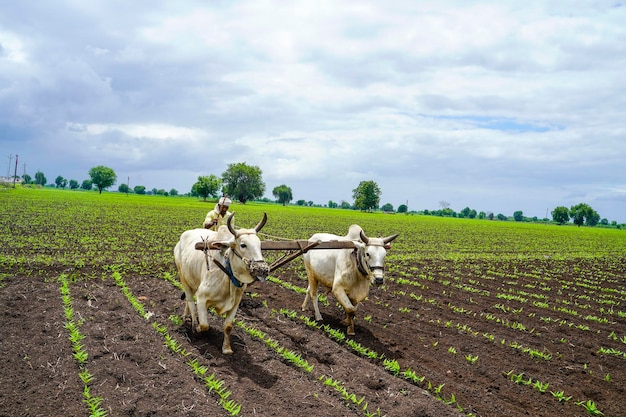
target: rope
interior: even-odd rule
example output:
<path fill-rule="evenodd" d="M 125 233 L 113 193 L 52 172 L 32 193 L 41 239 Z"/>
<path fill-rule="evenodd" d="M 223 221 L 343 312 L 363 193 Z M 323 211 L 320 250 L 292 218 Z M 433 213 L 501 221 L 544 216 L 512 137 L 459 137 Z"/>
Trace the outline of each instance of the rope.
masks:
<path fill-rule="evenodd" d="M 294 239 L 292 239 L 281 237 L 270 235 L 266 233 L 261 232 L 257 232 L 257 235 L 260 235 L 266 238 L 270 238 L 276 240 L 290 241 Z"/>

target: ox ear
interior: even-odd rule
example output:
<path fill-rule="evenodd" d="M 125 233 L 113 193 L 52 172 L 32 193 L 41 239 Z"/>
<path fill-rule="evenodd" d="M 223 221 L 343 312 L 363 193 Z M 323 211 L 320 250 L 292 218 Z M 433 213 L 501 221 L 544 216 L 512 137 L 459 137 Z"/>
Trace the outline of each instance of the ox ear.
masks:
<path fill-rule="evenodd" d="M 234 246 L 236 241 L 233 237 L 229 237 L 231 238 L 227 238 L 220 240 L 218 240 L 212 243 L 211 246 L 220 250 L 221 251 L 223 251 Z"/>
<path fill-rule="evenodd" d="M 366 244 L 365 244 L 358 240 L 353 240 L 351 241 L 356 249 L 360 249 L 366 247 Z"/>
<path fill-rule="evenodd" d="M 261 220 L 255 227 L 254 229 L 255 229 L 257 233 L 262 229 L 267 221 L 267 214 L 264 212 L 263 218 Z"/>

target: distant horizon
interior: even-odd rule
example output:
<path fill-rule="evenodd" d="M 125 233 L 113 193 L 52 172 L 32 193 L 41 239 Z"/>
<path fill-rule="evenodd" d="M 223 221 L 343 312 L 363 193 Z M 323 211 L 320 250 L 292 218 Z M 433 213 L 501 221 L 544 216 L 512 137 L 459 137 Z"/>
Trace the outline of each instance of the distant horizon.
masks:
<path fill-rule="evenodd" d="M 458 214 L 467 207 L 471 210 L 475 210 L 470 206 L 465 206 L 458 210 L 450 208 L 455 215 L 442 215 L 442 216 L 430 214 L 430 212 L 438 212 L 444 210 L 440 208 L 434 209 L 427 208 L 413 209 L 409 208 L 406 214 L 415 214 L 428 216 L 454 218 L 459 219 L 479 220 L 502 221 L 496 217 L 501 214 L 506 217 L 508 222 L 514 218 L 514 214 L 517 210 L 510 214 L 498 211 L 492 211 L 476 210 L 477 215 L 473 218 L 463 216 L 459 217 Z M 152 193 L 152 190 L 157 188 L 147 189 L 145 194 L 140 194 L 134 193 L 132 186 L 128 194 L 163 197 L 176 197 L 193 198 L 200 202 L 213 203 L 217 201 L 220 197 L 209 196 L 206 200 L 198 196 L 192 196 L 190 192 L 174 195 L 170 195 L 168 190 L 164 190 L 168 195 Z M 328 207 L 328 201 L 321 203 L 313 202 L 312 207 L 307 204 L 298 206 L 297 201 L 302 200 L 308 202 L 313 200 L 297 199 L 299 200 L 291 200 L 287 205 L 289 206 L 322 208 L 361 211 L 353 208 L 353 201 L 350 208 L 342 208 L 339 203 L 338 207 Z M 86 190 L 79 188 L 75 189 L 57 187 L 54 183 L 47 183 L 43 186 L 32 184 L 23 184 L 21 188 L 33 188 L 31 187 L 23 187 L 23 185 L 34 185 L 34 189 L 46 189 L 62 191 L 98 192 L 97 188 Z M 249 203 L 283 205 L 272 197 L 265 196 L 242 203 L 235 199 L 233 201 L 234 204 L 245 204 Z M 532 222 L 535 217 L 537 222 L 543 223 L 545 218 L 550 222 L 554 222 L 551 215 L 552 212 L 558 205 L 549 210 L 549 216 L 545 217 L 533 215 L 528 215 L 522 211 L 523 218 Z M 604 219 L 608 220 L 608 226 L 613 226 L 612 222 L 619 226 L 626 223 L 603 216 L 599 212 L 600 220 Z M 480 219 L 478 216 L 482 211 L 486 214 L 493 213 L 493 219 L 486 218 Z M 115 189 L 103 189 L 102 193 L 113 193 L 126 194 Z M 387 203 L 383 203 L 373 211 L 385 212 L 381 209 Z M 397 206 L 393 206 L 393 213 L 398 214 L 398 208 L 402 203 Z M 575 225 L 571 219 L 565 224 Z M 605 227 L 599 223 L 593 227 Z M 428 210 L 428 214 L 423 213 Z"/>

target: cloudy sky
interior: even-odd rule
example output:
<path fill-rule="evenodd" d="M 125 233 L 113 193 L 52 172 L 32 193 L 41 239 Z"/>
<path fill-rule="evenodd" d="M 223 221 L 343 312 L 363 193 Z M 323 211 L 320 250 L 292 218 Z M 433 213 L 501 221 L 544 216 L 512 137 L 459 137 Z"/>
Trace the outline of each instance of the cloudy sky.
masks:
<path fill-rule="evenodd" d="M 103 165 L 113 168 L 120 183 L 187 192 L 200 175 L 220 175 L 230 163 L 243 162 L 261 168 L 268 198 L 273 188 L 284 183 L 293 189 L 293 197 L 325 205 L 329 200 L 353 202 L 352 191 L 361 181 L 374 180 L 382 190 L 381 203 L 406 204 L 413 210 L 438 209 L 444 200 L 457 212 L 465 207 L 509 215 L 519 209 L 527 216 L 543 217 L 557 206 L 588 203 L 604 218 L 626 223 L 626 5 L 624 1 L 398 1 L 139 1 L 28 0 L 0 3 L 0 147 L 5 176 L 19 154 L 18 174 L 43 172 L 51 184 L 58 175 L 83 182 L 92 166 Z"/>

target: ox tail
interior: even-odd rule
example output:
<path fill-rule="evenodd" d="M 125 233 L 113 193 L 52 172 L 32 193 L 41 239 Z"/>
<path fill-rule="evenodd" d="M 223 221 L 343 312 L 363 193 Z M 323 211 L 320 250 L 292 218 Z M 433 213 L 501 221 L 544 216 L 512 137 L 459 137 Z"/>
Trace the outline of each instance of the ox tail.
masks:
<path fill-rule="evenodd" d="M 186 298 L 186 293 L 184 292 L 182 292 L 180 298 L 181 300 L 185 300 Z"/>

